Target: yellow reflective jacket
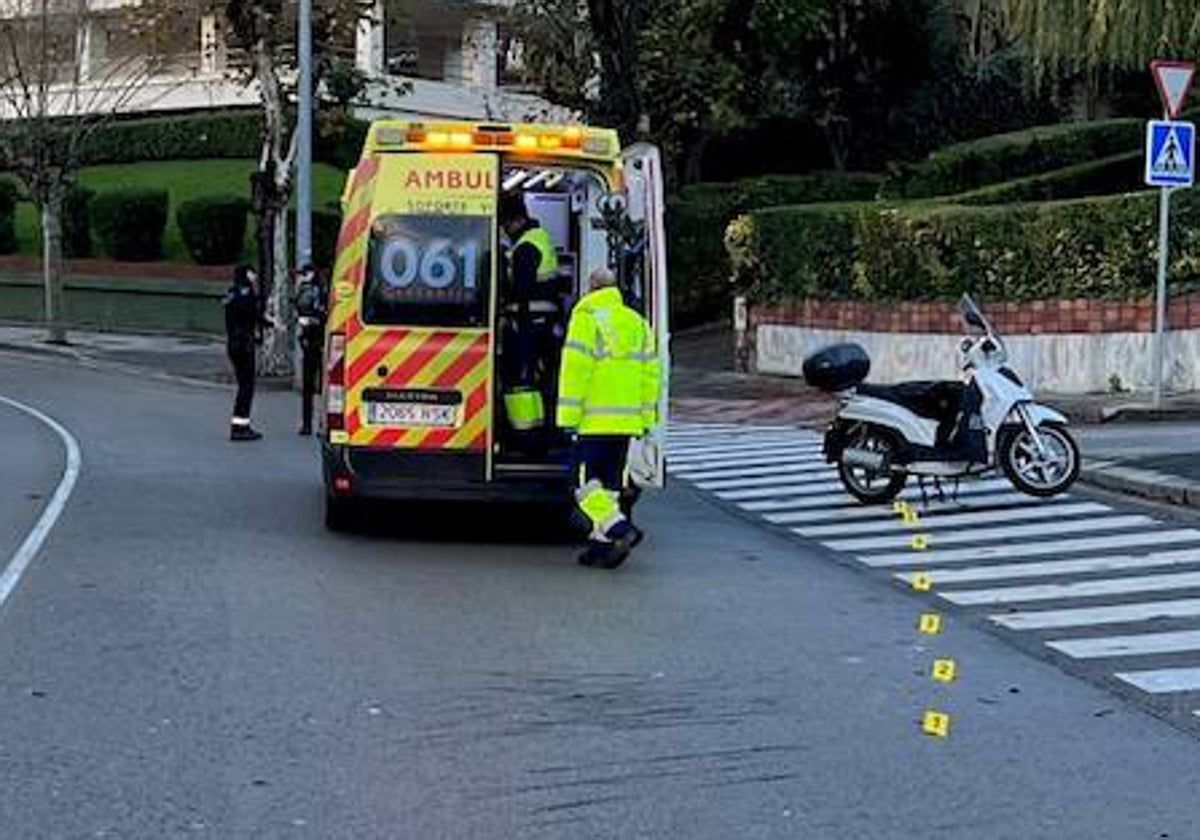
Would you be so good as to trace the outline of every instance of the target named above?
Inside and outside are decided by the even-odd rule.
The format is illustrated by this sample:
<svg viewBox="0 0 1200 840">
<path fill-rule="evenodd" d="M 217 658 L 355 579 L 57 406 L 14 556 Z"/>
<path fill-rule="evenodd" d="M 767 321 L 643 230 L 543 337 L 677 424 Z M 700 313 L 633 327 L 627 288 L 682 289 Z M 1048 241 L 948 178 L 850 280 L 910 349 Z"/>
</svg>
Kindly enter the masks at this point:
<svg viewBox="0 0 1200 840">
<path fill-rule="evenodd" d="M 573 309 L 564 346 L 560 371 L 556 421 L 559 427 L 578 431 L 582 435 L 618 435 L 641 436 L 658 423 L 657 410 L 661 386 L 661 372 L 652 329 L 638 313 L 625 305 L 618 289 L 606 288 L 591 293 L 582 298 Z"/>
<path fill-rule="evenodd" d="M 530 228 L 522 234 L 514 245 L 514 249 L 527 244 L 535 248 L 541 257 L 537 271 L 537 278 L 539 282 L 548 280 L 556 277 L 559 269 L 559 262 L 557 252 L 548 232 L 539 226 Z"/>
</svg>

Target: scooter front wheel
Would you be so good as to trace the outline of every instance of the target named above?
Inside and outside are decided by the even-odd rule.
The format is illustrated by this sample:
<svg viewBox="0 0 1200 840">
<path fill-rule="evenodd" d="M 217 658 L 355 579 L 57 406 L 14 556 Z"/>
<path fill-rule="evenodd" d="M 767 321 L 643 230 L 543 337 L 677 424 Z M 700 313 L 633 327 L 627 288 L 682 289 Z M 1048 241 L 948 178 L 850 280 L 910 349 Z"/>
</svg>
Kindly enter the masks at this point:
<svg viewBox="0 0 1200 840">
<path fill-rule="evenodd" d="M 1068 431 L 1059 424 L 1043 424 L 1036 429 L 1041 440 L 1041 448 L 1026 427 L 1019 427 L 1000 440 L 999 453 L 1000 465 L 1004 473 L 1017 490 L 1031 496 L 1046 498 L 1065 493 L 1079 476 L 1081 462 L 1078 446 Z"/>
<path fill-rule="evenodd" d="M 847 493 L 864 504 L 883 504 L 894 500 L 903 489 L 907 481 L 907 473 L 900 471 L 894 471 L 891 467 L 897 454 L 896 445 L 890 436 L 868 428 L 850 441 L 847 451 L 859 450 L 882 456 L 883 471 L 846 462 L 848 453 L 844 451 L 838 465 L 839 477 Z"/>
</svg>

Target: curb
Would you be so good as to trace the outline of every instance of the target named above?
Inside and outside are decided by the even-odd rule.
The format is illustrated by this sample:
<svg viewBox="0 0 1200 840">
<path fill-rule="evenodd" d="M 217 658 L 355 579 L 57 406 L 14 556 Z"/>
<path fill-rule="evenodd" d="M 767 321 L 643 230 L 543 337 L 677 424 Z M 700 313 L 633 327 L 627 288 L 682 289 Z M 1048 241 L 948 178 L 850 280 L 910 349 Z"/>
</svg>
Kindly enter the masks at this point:
<svg viewBox="0 0 1200 840">
<path fill-rule="evenodd" d="M 1098 461 L 1085 461 L 1081 470 L 1080 479 L 1083 483 L 1107 490 L 1159 502 L 1163 502 L 1179 506 L 1200 509 L 1200 483 L 1170 473 L 1122 465 L 1118 462 Z"/>
</svg>

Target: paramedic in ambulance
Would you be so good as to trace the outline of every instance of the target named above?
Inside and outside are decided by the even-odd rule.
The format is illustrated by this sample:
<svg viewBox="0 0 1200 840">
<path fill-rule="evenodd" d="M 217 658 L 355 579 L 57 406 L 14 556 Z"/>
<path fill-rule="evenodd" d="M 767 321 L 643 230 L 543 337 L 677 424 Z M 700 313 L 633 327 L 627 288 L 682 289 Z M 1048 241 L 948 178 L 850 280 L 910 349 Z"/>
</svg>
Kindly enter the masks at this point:
<svg viewBox="0 0 1200 840">
<path fill-rule="evenodd" d="M 645 435 L 657 425 L 662 376 L 652 328 L 637 312 L 626 305 L 613 272 L 600 268 L 590 275 L 590 291 L 573 308 L 562 354 L 556 421 L 558 426 L 575 438 L 573 460 L 578 469 L 576 503 L 592 525 L 588 548 L 579 558 L 580 565 L 613 570 L 621 565 L 643 536 L 621 507 L 621 495 L 627 480 L 627 460 L 631 440 Z"/>
<path fill-rule="evenodd" d="M 506 312 L 508 324 L 504 367 L 505 407 L 510 426 L 525 437 L 530 448 L 544 448 L 547 444 L 545 425 L 547 412 L 552 410 L 554 391 L 552 379 L 558 363 L 558 351 L 555 330 L 562 318 L 557 300 L 558 254 L 549 234 L 529 213 L 522 194 L 506 191 L 500 198 L 499 220 L 511 244 L 508 253 L 509 278 Z"/>
</svg>

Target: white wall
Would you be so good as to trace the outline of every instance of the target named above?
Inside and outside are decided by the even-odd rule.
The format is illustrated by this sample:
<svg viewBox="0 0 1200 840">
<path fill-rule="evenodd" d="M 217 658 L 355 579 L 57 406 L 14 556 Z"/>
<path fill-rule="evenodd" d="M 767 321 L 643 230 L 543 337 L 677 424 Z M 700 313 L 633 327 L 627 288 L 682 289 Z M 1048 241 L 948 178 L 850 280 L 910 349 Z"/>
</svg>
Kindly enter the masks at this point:
<svg viewBox="0 0 1200 840">
<path fill-rule="evenodd" d="M 1033 388 L 1048 392 L 1071 394 L 1107 392 L 1111 375 L 1116 374 L 1126 388 L 1141 392 L 1152 389 L 1151 333 L 1080 334 L 1005 336 L 1012 368 Z M 853 342 L 864 346 L 872 360 L 870 382 L 887 383 L 916 379 L 946 379 L 959 377 L 958 351 L 963 335 L 873 333 L 810 329 L 796 326 L 762 325 L 756 329 L 756 359 L 758 372 L 801 377 L 803 360 L 813 352 L 834 343 Z M 1167 389 L 1181 391 L 1200 390 L 1200 330 L 1169 332 L 1166 343 L 1168 363 Z"/>
</svg>

